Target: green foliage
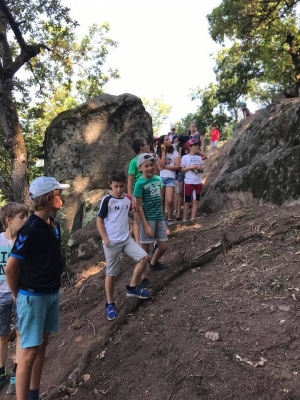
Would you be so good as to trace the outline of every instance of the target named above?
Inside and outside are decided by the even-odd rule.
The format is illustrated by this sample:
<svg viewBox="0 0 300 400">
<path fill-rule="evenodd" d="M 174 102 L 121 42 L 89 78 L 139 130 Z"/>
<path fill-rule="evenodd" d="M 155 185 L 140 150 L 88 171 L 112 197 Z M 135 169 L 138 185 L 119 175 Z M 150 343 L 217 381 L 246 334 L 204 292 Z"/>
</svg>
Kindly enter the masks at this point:
<svg viewBox="0 0 300 400">
<path fill-rule="evenodd" d="M 147 111 L 151 115 L 152 119 L 153 131 L 153 135 L 156 136 L 159 134 L 160 129 L 170 113 L 172 108 L 173 107 L 163 102 L 163 98 L 162 97 L 160 98 L 155 98 L 151 100 L 145 99 L 147 98 L 142 98 L 142 101 Z"/>
<path fill-rule="evenodd" d="M 300 40 L 299 23 L 296 7 L 300 0 L 282 0 L 272 1 L 258 0 L 249 2 L 248 0 L 223 0 L 220 5 L 214 9 L 208 17 L 211 36 L 215 41 L 224 45 L 227 39 L 234 41 L 232 47 L 219 55 L 223 58 L 232 58 L 233 71 L 242 82 L 241 86 L 248 85 L 251 80 L 255 81 L 254 86 L 262 82 L 279 89 L 298 78 L 300 71 Z M 218 68 L 222 68 L 221 62 Z"/>
<path fill-rule="evenodd" d="M 232 119 L 228 111 L 228 109 L 219 102 L 217 97 L 218 85 L 210 83 L 205 89 L 196 88 L 192 94 L 192 99 L 200 102 L 197 112 L 193 114 L 189 114 L 181 120 L 180 125 L 183 132 L 187 132 L 192 121 L 196 124 L 198 131 L 199 131 L 205 134 L 205 138 L 207 145 L 209 142 L 209 134 L 212 123 L 216 124 L 222 135 L 222 139 L 226 139 L 229 135 L 226 127 Z"/>
<path fill-rule="evenodd" d="M 23 76 L 14 78 L 15 103 L 18 110 L 28 155 L 28 167 L 29 181 L 43 172 L 43 161 L 44 156 L 43 143 L 45 131 L 53 119 L 58 113 L 74 107 L 92 97 L 102 94 L 105 86 L 109 80 L 119 78 L 118 70 L 109 69 L 106 71 L 104 67 L 109 50 L 116 47 L 117 43 L 108 37 L 109 26 L 106 22 L 100 26 L 92 25 L 86 35 L 80 41 L 76 36 L 76 28 L 78 24 L 70 19 L 68 15 L 68 10 L 60 5 L 60 0 L 47 2 L 26 2 L 14 3 L 14 11 L 19 10 L 18 6 L 22 4 L 19 18 L 25 21 L 21 26 L 22 33 L 28 36 L 29 40 L 44 42 L 50 51 L 44 50 L 25 65 Z M 0 147 L 0 173 L 5 174 L 7 178 L 10 174 L 9 158 L 6 152 L 2 153 L 2 147 Z M 17 43 L 11 42 L 12 53 L 17 54 Z"/>
</svg>

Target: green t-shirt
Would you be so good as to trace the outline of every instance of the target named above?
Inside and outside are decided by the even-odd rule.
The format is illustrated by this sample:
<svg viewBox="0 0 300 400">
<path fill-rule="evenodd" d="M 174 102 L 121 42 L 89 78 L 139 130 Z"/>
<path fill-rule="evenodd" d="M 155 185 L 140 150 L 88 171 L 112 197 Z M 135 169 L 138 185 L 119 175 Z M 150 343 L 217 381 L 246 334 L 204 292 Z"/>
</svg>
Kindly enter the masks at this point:
<svg viewBox="0 0 300 400">
<path fill-rule="evenodd" d="M 128 169 L 128 175 L 133 175 L 134 177 L 133 186 L 132 190 L 134 190 L 135 184 L 137 180 L 139 180 L 142 175 L 142 174 L 138 167 L 137 163 L 138 155 L 135 158 L 130 161 Z"/>
<path fill-rule="evenodd" d="M 162 181 L 160 177 L 154 174 L 151 178 L 144 178 L 142 175 L 139 180 L 136 182 L 134 190 L 134 197 L 141 197 L 145 217 L 147 221 L 159 221 L 164 220 L 164 217 L 162 209 L 162 197 L 161 195 Z"/>
</svg>

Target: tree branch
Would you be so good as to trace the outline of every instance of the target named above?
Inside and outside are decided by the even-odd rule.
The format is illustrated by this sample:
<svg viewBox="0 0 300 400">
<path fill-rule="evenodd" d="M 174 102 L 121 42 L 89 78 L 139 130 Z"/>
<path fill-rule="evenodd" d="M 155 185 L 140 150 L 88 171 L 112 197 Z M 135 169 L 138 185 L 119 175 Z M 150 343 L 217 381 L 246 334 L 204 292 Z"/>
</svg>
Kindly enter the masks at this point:
<svg viewBox="0 0 300 400">
<path fill-rule="evenodd" d="M 14 33 L 16 39 L 20 46 L 22 50 L 26 47 L 26 43 L 19 28 L 19 24 L 16 22 L 9 9 L 6 5 L 4 0 L 0 0 L 0 8 L 5 16 L 10 26 Z"/>
<path fill-rule="evenodd" d="M 3 73 L 4 79 L 8 79 L 12 78 L 19 69 L 27 62 L 32 58 L 40 54 L 41 50 L 44 49 L 51 51 L 51 49 L 45 45 L 43 44 L 37 44 L 35 45 L 26 45 L 23 51 L 23 48 L 21 52 L 18 56 L 17 56 L 12 64 L 3 71 Z"/>
</svg>

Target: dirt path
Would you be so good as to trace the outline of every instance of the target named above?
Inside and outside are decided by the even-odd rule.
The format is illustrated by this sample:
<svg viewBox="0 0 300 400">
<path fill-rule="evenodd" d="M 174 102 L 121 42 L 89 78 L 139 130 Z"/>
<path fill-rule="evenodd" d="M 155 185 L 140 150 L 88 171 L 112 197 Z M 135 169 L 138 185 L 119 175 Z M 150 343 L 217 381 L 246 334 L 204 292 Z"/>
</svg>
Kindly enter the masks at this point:
<svg viewBox="0 0 300 400">
<path fill-rule="evenodd" d="M 170 266 L 169 270 L 151 277 L 153 284 L 166 277 L 186 260 L 201 254 L 206 249 L 218 243 L 223 232 L 229 241 L 255 233 L 260 233 L 263 238 L 250 240 L 219 256 L 213 261 L 200 268 L 195 267 L 175 280 L 126 318 L 126 322 L 104 346 L 100 345 L 111 327 L 104 315 L 103 260 L 99 254 L 97 259 L 87 262 L 84 271 L 78 269 L 78 277 L 83 276 L 75 286 L 64 290 L 63 296 L 61 332 L 50 342 L 43 383 L 43 391 L 56 393 L 50 398 L 79 400 L 92 399 L 149 399 L 153 400 L 234 399 L 300 399 L 299 334 L 298 322 L 300 313 L 298 298 L 300 285 L 299 268 L 300 240 L 300 206 L 282 208 L 259 206 L 200 218 L 196 225 L 174 226 L 170 241 L 170 248 L 165 259 Z M 92 343 L 98 343 L 87 357 L 87 364 L 80 376 L 85 374 L 86 382 L 71 388 L 60 386 L 76 367 L 81 356 Z M 116 290 L 118 307 L 124 310 L 127 305 L 123 286 L 128 280 L 133 264 L 124 257 L 122 273 L 117 282 Z"/>
</svg>

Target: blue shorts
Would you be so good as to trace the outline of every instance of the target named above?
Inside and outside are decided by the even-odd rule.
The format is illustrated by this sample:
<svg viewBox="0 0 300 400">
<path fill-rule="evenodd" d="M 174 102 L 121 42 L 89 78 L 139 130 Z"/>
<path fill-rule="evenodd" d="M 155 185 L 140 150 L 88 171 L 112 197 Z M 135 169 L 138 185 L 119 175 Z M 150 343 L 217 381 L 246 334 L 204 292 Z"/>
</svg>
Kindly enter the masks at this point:
<svg viewBox="0 0 300 400">
<path fill-rule="evenodd" d="M 21 348 L 25 348 L 39 346 L 43 341 L 43 334 L 50 332 L 57 332 L 59 327 L 59 311 L 60 291 L 55 293 L 39 295 L 30 294 L 18 294 L 16 303 L 17 305 L 17 313 L 19 320 L 19 327 Z"/>
<path fill-rule="evenodd" d="M 162 181 L 162 186 L 165 187 L 174 187 L 175 189 L 175 180 L 174 178 L 166 177 L 161 177 Z"/>
<path fill-rule="evenodd" d="M 217 145 L 218 141 L 212 141 L 211 144 L 211 148 L 213 148 L 217 147 Z"/>
</svg>

